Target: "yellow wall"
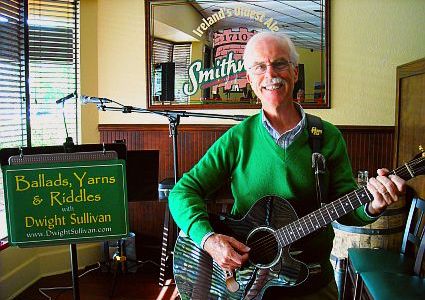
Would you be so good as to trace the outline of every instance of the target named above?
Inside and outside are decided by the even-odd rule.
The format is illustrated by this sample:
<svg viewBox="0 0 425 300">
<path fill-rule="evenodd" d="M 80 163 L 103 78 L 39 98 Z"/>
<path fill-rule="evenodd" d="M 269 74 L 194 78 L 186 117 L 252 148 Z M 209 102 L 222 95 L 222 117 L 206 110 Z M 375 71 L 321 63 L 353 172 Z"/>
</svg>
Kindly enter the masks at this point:
<svg viewBox="0 0 425 300">
<path fill-rule="evenodd" d="M 110 1 L 112 0 L 98 0 L 98 74 L 98 96 L 110 98 L 123 104 L 141 107 L 146 105 L 146 73 L 144 1 L 136 0 Z M 127 115 L 117 112 L 101 112 L 99 115 L 100 123 L 146 123 L 147 119 L 145 114 L 135 114 Z"/>
<path fill-rule="evenodd" d="M 422 31 L 425 26 L 425 0 L 376 0 L 372 1 L 364 0 L 332 0 L 331 5 L 331 38 L 332 71 L 331 110 L 308 110 L 338 125 L 394 125 L 395 103 L 395 82 L 396 66 L 425 56 L 425 36 Z M 143 2 L 138 0 L 129 0 L 117 1 L 99 0 L 99 25 L 98 29 L 99 47 L 99 96 L 110 97 L 122 103 L 139 107 L 146 107 L 145 84 L 146 79 L 144 43 L 144 9 Z M 102 124 L 115 123 L 168 123 L 163 117 L 143 114 L 124 115 L 117 112 L 102 112 L 99 117 Z M 234 123 L 231 121 L 221 121 L 216 119 L 184 118 L 183 123 Z M 234 110 L 204 111 L 205 112 L 234 114 Z M 258 110 L 238 110 L 238 114 L 242 113 L 249 114 Z M 120 21 L 112 25 L 110 19 Z"/>
<path fill-rule="evenodd" d="M 425 57 L 425 0 L 376 0 L 372 1 L 366 0 L 332 0 L 331 5 L 331 33 L 332 41 L 331 54 L 332 72 L 331 85 L 332 109 L 323 114 L 326 118 L 339 124 L 372 125 L 395 125 L 396 73 L 396 66 Z"/>
<path fill-rule="evenodd" d="M 299 55 L 299 62 L 304 64 L 305 82 L 305 92 L 306 100 L 313 100 L 314 88 L 314 83 L 322 81 L 321 74 L 321 52 L 317 51 L 311 52 L 310 49 L 302 48 L 296 48 Z M 325 80 L 323 77 L 323 83 Z"/>
<path fill-rule="evenodd" d="M 97 56 L 98 50 L 97 23 L 97 15 L 98 9 L 97 4 L 97 0 L 84 0 L 81 2 L 80 19 L 80 46 L 80 62 L 81 94 L 90 96 L 98 94 L 98 60 Z M 82 126 L 81 139 L 81 143 L 99 143 L 100 139 L 98 130 L 99 114 L 95 105 L 83 105 L 81 108 L 81 122 Z"/>
<path fill-rule="evenodd" d="M 181 5 L 175 5 L 171 6 L 165 5 L 155 5 L 153 11 L 155 19 L 156 20 L 169 26 L 175 28 L 177 28 L 181 31 L 198 39 L 200 38 L 191 31 L 198 26 L 202 21 L 201 15 L 192 7 L 184 3 Z"/>
</svg>

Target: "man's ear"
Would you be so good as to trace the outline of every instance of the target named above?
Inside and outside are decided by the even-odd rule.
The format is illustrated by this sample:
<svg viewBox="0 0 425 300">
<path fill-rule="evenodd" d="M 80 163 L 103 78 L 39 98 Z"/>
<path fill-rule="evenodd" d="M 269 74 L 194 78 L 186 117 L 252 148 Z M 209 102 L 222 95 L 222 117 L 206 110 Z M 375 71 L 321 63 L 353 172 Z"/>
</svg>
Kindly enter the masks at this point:
<svg viewBox="0 0 425 300">
<path fill-rule="evenodd" d="M 298 80 L 298 77 L 299 69 L 297 65 L 294 69 L 294 82 L 295 84 Z"/>
<path fill-rule="evenodd" d="M 251 83 L 251 79 L 248 71 L 246 71 L 246 77 L 249 83 L 252 85 Z"/>
</svg>

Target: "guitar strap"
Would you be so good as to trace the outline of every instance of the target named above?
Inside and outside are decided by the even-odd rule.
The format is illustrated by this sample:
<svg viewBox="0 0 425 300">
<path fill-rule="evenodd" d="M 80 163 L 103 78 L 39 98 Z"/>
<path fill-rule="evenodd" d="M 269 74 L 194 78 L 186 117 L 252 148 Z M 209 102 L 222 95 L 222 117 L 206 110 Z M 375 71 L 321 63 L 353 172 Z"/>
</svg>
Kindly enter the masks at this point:
<svg viewBox="0 0 425 300">
<path fill-rule="evenodd" d="M 325 160 L 324 156 L 320 153 L 323 139 L 323 126 L 321 118 L 310 114 L 306 113 L 307 125 L 309 137 L 309 143 L 312 150 L 312 165 L 313 171 L 315 175 L 316 187 L 316 195 L 317 207 L 320 208 L 323 201 L 322 197 L 323 185 L 323 181 L 320 179 L 325 172 L 326 168 Z"/>
</svg>

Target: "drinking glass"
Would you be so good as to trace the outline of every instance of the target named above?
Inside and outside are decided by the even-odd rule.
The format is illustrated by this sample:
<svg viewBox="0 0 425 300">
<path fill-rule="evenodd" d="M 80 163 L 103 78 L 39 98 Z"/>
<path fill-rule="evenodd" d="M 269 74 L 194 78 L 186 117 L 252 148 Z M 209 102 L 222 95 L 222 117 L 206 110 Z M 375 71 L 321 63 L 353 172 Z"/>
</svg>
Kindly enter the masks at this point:
<svg viewBox="0 0 425 300">
<path fill-rule="evenodd" d="M 357 174 L 357 183 L 359 187 L 367 185 L 368 179 L 368 171 L 366 170 L 359 170 Z"/>
</svg>

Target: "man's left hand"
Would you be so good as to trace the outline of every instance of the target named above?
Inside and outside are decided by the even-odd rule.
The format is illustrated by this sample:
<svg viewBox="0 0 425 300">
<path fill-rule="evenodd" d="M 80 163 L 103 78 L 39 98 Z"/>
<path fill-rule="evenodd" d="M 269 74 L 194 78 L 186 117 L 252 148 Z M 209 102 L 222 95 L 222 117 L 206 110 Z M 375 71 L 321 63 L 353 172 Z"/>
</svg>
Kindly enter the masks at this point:
<svg viewBox="0 0 425 300">
<path fill-rule="evenodd" d="M 372 215 L 377 215 L 381 213 L 390 205 L 398 200 L 400 195 L 404 194 L 406 186 L 405 181 L 401 178 L 395 175 L 388 175 L 389 171 L 386 169 L 377 169 L 378 176 L 370 178 L 367 185 L 368 190 L 370 191 L 374 198 L 368 206 L 368 212 Z"/>
</svg>

